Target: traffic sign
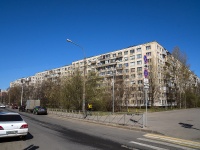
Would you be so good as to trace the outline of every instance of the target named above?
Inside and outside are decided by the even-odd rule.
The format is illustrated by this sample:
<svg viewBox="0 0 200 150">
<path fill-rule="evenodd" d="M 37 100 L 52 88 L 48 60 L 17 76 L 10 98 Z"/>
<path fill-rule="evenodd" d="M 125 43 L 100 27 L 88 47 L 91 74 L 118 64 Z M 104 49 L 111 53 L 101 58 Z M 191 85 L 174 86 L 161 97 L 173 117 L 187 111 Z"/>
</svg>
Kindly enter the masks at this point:
<svg viewBox="0 0 200 150">
<path fill-rule="evenodd" d="M 145 78 L 149 77 L 148 76 L 148 72 L 145 68 L 144 73 Z"/>
<path fill-rule="evenodd" d="M 147 57 L 148 56 L 144 55 L 144 63 L 147 64 L 148 60 L 147 61 Z"/>
<path fill-rule="evenodd" d="M 149 82 L 150 81 L 146 78 L 144 78 L 144 84 L 148 84 Z"/>
</svg>

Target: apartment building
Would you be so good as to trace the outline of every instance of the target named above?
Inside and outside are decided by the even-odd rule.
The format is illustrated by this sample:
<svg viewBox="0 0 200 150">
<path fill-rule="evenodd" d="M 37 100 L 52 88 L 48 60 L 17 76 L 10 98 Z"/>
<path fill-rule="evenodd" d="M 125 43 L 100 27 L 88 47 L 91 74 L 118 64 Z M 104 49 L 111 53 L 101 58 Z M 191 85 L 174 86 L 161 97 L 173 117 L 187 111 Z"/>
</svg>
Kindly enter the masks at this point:
<svg viewBox="0 0 200 150">
<path fill-rule="evenodd" d="M 37 73 L 33 76 L 25 78 L 19 79 L 10 83 L 10 88 L 22 84 L 22 79 L 28 81 L 30 85 L 34 85 L 42 83 L 42 81 L 46 80 L 50 80 L 55 81 L 61 77 L 67 77 L 72 75 L 74 71 L 78 68 L 82 75 L 84 74 L 84 64 L 85 66 L 85 73 L 86 77 L 89 72 L 94 71 L 102 77 L 108 82 L 113 82 L 113 80 L 122 79 L 123 81 L 123 85 L 129 90 L 124 90 L 124 96 L 122 100 L 122 105 L 135 106 L 142 106 L 146 105 L 144 98 L 144 71 L 147 70 L 152 76 L 151 78 L 147 77 L 150 81 L 149 82 L 151 91 L 152 91 L 151 86 L 155 86 L 157 94 L 153 96 L 152 95 L 149 89 L 148 105 L 152 105 L 152 97 L 154 98 L 153 105 L 156 106 L 168 106 L 167 93 L 169 90 L 166 85 L 166 81 L 164 81 L 165 74 L 164 67 L 169 60 L 170 62 L 170 55 L 168 51 L 156 41 L 146 43 L 114 51 L 100 55 L 95 56 L 87 58 L 85 58 L 85 64 L 84 59 L 73 62 L 69 65 Z M 144 59 L 145 54 L 148 62 L 149 63 L 145 64 Z M 175 105 L 175 103 L 172 104 Z"/>
</svg>

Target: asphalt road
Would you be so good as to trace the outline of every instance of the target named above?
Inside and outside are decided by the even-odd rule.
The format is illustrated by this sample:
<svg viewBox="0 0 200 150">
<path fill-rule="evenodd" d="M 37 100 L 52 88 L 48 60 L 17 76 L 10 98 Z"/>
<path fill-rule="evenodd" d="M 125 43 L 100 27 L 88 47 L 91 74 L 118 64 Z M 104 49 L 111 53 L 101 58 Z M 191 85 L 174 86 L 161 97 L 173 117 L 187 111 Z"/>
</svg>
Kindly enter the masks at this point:
<svg viewBox="0 0 200 150">
<path fill-rule="evenodd" d="M 21 140 L 17 138 L 1 139 L 0 142 L 1 150 L 38 150 L 36 149 L 45 150 L 106 150 L 125 150 L 129 149 L 138 150 L 147 150 L 151 149 L 166 150 L 166 149 L 175 150 L 183 149 L 188 150 L 195 148 L 187 148 L 184 146 L 173 144 L 166 142 L 161 142 L 154 139 L 154 140 L 147 138 L 147 133 L 138 131 L 133 131 L 125 129 L 90 123 L 66 118 L 62 118 L 54 115 L 35 115 L 23 112 L 20 112 L 22 116 L 29 125 L 29 133 L 26 140 Z"/>
<path fill-rule="evenodd" d="M 148 123 L 148 127 L 147 129 L 154 131 L 156 131 L 164 135 L 182 139 L 196 141 L 196 142 L 200 142 L 200 108 L 195 108 L 191 109 L 186 109 L 167 111 L 151 113 L 148 113 L 147 115 L 148 120 L 147 125 Z"/>
</svg>

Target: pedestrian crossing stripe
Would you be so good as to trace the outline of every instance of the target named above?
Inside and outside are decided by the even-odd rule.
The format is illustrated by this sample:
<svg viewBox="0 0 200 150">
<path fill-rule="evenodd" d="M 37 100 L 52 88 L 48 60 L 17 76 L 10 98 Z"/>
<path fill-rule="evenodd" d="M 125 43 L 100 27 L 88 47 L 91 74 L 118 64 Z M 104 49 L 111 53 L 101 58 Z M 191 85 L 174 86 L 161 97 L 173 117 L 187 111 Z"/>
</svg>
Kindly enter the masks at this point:
<svg viewBox="0 0 200 150">
<path fill-rule="evenodd" d="M 150 148 L 156 150 L 169 150 L 167 149 L 166 149 L 154 146 L 150 145 L 137 142 L 133 141 L 128 142 L 131 143 L 142 146 Z"/>
<path fill-rule="evenodd" d="M 195 149 L 187 147 L 184 147 L 179 145 L 168 143 L 169 142 L 157 141 L 153 140 L 144 138 L 136 138 L 139 140 L 153 143 L 164 145 L 172 147 L 179 148 L 185 150 L 195 150 Z"/>
<path fill-rule="evenodd" d="M 194 148 L 200 149 L 200 144 L 199 142 L 195 142 L 193 141 L 187 140 L 176 138 L 165 136 L 154 134 L 145 134 L 144 136 L 148 138 L 155 139 L 167 142 L 178 144 L 180 145 L 189 147 Z"/>
</svg>

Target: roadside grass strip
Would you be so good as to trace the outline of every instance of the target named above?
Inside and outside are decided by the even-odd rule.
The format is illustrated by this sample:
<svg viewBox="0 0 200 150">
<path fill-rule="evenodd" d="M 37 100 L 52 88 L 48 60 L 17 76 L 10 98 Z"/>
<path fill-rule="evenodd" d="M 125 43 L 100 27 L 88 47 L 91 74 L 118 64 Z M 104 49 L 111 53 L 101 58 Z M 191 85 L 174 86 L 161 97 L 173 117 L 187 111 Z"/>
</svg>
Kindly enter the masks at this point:
<svg viewBox="0 0 200 150">
<path fill-rule="evenodd" d="M 187 140 L 176 138 L 165 136 L 153 134 L 145 134 L 144 136 L 147 138 L 155 139 L 158 140 L 172 143 L 188 147 L 198 149 L 200 149 L 200 144 L 199 142 L 195 142 L 193 141 Z"/>
</svg>

